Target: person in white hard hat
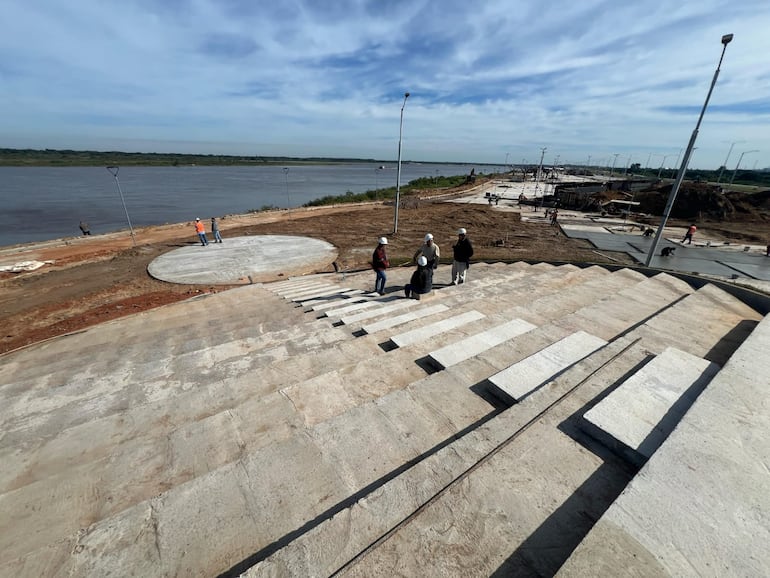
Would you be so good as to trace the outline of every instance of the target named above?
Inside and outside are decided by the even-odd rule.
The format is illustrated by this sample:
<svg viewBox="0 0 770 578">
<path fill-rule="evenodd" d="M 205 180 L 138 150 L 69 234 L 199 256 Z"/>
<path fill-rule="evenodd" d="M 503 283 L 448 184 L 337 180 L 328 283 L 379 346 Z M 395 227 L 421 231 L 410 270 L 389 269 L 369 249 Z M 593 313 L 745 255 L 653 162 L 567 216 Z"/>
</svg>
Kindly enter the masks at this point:
<svg viewBox="0 0 770 578">
<path fill-rule="evenodd" d="M 426 294 L 432 292 L 433 269 L 428 266 L 428 262 L 425 256 L 420 256 L 417 260 L 417 268 L 412 275 L 409 283 L 404 288 L 406 297 L 408 298 L 417 294 Z"/>
<path fill-rule="evenodd" d="M 424 238 L 424 243 L 416 252 L 413 257 L 413 261 L 416 263 L 420 255 L 425 256 L 428 262 L 428 266 L 432 269 L 437 269 L 440 257 L 440 250 L 438 245 L 434 243 L 432 233 L 427 233 Z"/>
<path fill-rule="evenodd" d="M 203 224 L 200 219 L 201 218 L 196 218 L 195 223 L 195 229 L 198 236 L 201 242 L 201 246 L 208 246 L 208 241 L 205 232 L 205 228 Z"/>
<path fill-rule="evenodd" d="M 472 245 L 467 236 L 467 232 L 465 228 L 460 228 L 458 231 L 458 240 L 453 246 L 452 284 L 457 285 L 465 282 L 470 260 L 474 253 Z"/>
<path fill-rule="evenodd" d="M 378 244 L 373 253 L 372 260 L 372 268 L 376 271 L 375 288 L 375 292 L 381 295 L 384 295 L 384 293 L 386 278 L 385 270 L 389 267 L 389 262 L 386 254 L 385 247 L 388 243 L 387 237 L 379 237 Z"/>
</svg>

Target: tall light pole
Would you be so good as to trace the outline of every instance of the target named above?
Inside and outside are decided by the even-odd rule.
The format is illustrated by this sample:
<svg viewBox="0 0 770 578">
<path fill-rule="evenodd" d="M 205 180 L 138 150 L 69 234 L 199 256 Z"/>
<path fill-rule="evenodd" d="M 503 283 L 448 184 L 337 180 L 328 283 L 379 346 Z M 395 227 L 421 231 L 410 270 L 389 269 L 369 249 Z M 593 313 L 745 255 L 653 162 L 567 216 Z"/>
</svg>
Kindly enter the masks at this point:
<svg viewBox="0 0 770 578">
<path fill-rule="evenodd" d="M 291 204 L 290 200 L 288 184 L 288 179 L 289 167 L 284 167 L 283 170 L 285 177 L 286 190 L 287 202 L 287 209 L 289 209 Z"/>
<path fill-rule="evenodd" d="M 675 167 L 678 165 L 680 156 L 681 156 L 683 148 L 682 150 L 681 147 L 678 153 L 677 158 L 675 162 Z M 676 173 L 672 173 L 672 178 L 675 174 Z M 697 147 L 696 147 L 692 150 L 694 151 Z"/>
<path fill-rule="evenodd" d="M 381 170 L 379 167 L 375 168 L 376 181 L 375 192 L 375 199 L 379 198 L 378 197 L 379 185 L 379 175 Z"/>
<path fill-rule="evenodd" d="M 645 263 L 648 267 L 656 251 L 665 226 L 670 214 L 683 179 L 695 144 L 700 126 L 719 74 L 721 65 L 726 50 L 727 44 L 733 40 L 733 34 L 722 35 L 721 42 L 723 46 L 719 62 L 716 69 L 708 92 L 697 122 L 689 141 L 676 179 L 674 183 L 665 208 L 660 225 L 656 233 Z"/>
<path fill-rule="evenodd" d="M 399 132 L 398 151 L 397 174 L 397 182 L 395 206 L 394 219 L 394 226 L 393 235 L 397 234 L 398 230 L 398 219 L 400 200 L 400 185 L 401 163 L 402 134 L 403 124 L 403 117 L 405 105 L 410 93 L 406 91 L 400 113 L 400 123 Z"/>
<path fill-rule="evenodd" d="M 738 162 L 735 169 L 734 168 L 733 174 L 730 180 L 729 184 L 732 185 L 738 170 L 743 157 L 746 154 L 754 153 L 760 151 L 755 149 L 756 150 L 751 150 L 742 152 Z"/>
<path fill-rule="evenodd" d="M 105 168 L 111 173 L 114 178 L 116 183 L 127 220 L 129 228 L 133 246 L 136 246 L 135 236 L 127 209 L 123 194 L 120 185 L 118 177 L 119 166 L 109 166 Z"/>
<path fill-rule="evenodd" d="M 671 155 L 663 155 L 663 157 L 657 176 L 658 179 L 660 179 L 662 171 L 664 167 L 665 161 L 668 157 L 673 156 Z"/>
<path fill-rule="evenodd" d="M 504 165 L 504 169 L 503 171 L 504 173 L 507 172 L 508 162 L 508 160 L 510 153 L 506 153 L 505 161 Z"/>
<path fill-rule="evenodd" d="M 624 172 L 624 176 L 627 175 L 629 166 L 633 155 L 628 155 L 627 160 L 625 166 Z"/>
<path fill-rule="evenodd" d="M 535 188 L 534 196 L 537 197 L 538 188 L 539 184 L 539 180 L 542 169 L 544 154 L 548 148 L 544 146 L 541 150 L 541 156 L 539 164 L 536 175 Z M 537 208 L 537 205 L 534 206 Z"/>
<path fill-rule="evenodd" d="M 735 141 L 730 143 L 731 144 L 724 162 L 720 168 L 720 171 L 718 176 L 717 185 L 721 182 L 722 175 L 726 167 L 726 165 L 730 157 L 732 151 L 735 144 L 742 143 L 746 141 Z"/>
<path fill-rule="evenodd" d="M 653 153 L 650 152 L 648 156 L 648 158 L 645 167 L 647 170 L 649 167 L 651 158 Z"/>
<path fill-rule="evenodd" d="M 614 157 L 612 166 L 611 171 L 609 177 L 609 179 L 611 179 L 613 175 L 617 159 L 620 153 L 613 153 Z"/>
</svg>

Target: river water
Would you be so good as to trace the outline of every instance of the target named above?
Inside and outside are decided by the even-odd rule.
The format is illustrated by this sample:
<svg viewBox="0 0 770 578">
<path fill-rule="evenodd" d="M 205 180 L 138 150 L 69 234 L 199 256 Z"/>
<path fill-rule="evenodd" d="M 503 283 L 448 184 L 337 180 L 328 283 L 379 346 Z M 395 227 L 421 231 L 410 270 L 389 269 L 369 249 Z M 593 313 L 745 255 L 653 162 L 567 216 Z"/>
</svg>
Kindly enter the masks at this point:
<svg viewBox="0 0 770 578">
<path fill-rule="evenodd" d="M 80 235 L 78 225 L 81 220 L 89 223 L 92 235 L 128 229 L 128 218 L 134 227 L 182 222 L 199 217 L 204 220 L 213 216 L 244 213 L 268 207 L 295 207 L 328 195 L 340 195 L 396 186 L 396 163 L 379 168 L 380 164 L 352 163 L 337 165 L 312 165 L 290 166 L 286 172 L 282 166 L 234 166 L 123 167 L 119 171 L 116 178 L 103 167 L 0 167 L 0 246 L 41 241 Z M 475 165 L 457 165 L 402 163 L 401 186 L 417 178 L 468 174 Z"/>
</svg>

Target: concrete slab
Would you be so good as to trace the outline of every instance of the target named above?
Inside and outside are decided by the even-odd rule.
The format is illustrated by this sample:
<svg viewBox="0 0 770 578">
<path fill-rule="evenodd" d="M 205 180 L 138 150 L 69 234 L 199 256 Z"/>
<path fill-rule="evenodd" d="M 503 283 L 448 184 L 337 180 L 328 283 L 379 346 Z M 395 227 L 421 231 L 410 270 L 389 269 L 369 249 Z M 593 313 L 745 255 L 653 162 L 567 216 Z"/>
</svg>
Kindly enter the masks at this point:
<svg viewBox="0 0 770 578">
<path fill-rule="evenodd" d="M 474 310 L 443 320 L 399 334 L 391 337 L 391 341 L 398 347 L 405 347 L 414 343 L 429 341 L 439 334 L 478 320 L 483 319 L 485 315 L 477 311 Z"/>
<path fill-rule="evenodd" d="M 719 365 L 674 348 L 669 347 L 624 382 L 584 415 L 581 425 L 588 433 L 640 467 L 659 448 L 700 393 L 719 370 Z"/>
<path fill-rule="evenodd" d="M 288 275 L 297 274 L 329 266 L 337 257 L 337 249 L 328 242 L 308 237 L 273 235 L 228 238 L 224 243 L 216 244 L 188 246 L 173 250 L 153 260 L 148 267 L 149 274 L 159 280 L 182 284 L 236 284 L 248 282 L 249 276 L 255 281 L 271 279 L 279 274 Z"/>
<path fill-rule="evenodd" d="M 369 334 L 388 329 L 419 319 L 449 310 L 448 306 L 441 304 L 420 308 L 414 311 L 410 311 L 404 314 L 389 318 L 384 319 L 361 327 L 364 334 Z"/>
<path fill-rule="evenodd" d="M 770 341 L 770 318 L 766 317 L 718 373 L 668 438 L 593 527 L 559 571 L 559 576 L 766 576 L 770 565 L 770 476 L 767 468 L 770 461 L 770 411 L 770 358 L 767 354 L 767 345 Z"/>
<path fill-rule="evenodd" d="M 736 274 L 757 280 L 770 281 L 770 260 L 761 254 L 743 251 L 743 246 L 729 245 L 683 245 L 676 239 L 663 237 L 658 245 L 658 254 L 665 247 L 672 247 L 678 250 L 670 257 L 653 256 L 650 267 L 731 278 Z M 652 242 L 651 238 L 646 238 L 639 234 L 617 233 L 600 226 L 590 227 L 583 225 L 563 224 L 562 229 L 569 237 L 586 239 L 600 250 L 626 252 L 640 262 L 644 262 Z"/>
<path fill-rule="evenodd" d="M 536 326 L 520 319 L 514 319 L 507 322 L 453 344 L 448 345 L 430 353 L 429 358 L 434 365 L 443 369 L 464 361 L 484 351 L 536 328 Z"/>
<path fill-rule="evenodd" d="M 502 399 L 510 399 L 517 403 L 531 393 L 541 385 L 551 380 L 558 374 L 605 345 L 606 341 L 582 331 L 578 331 L 562 339 L 538 352 L 490 377 L 489 381 L 494 387 L 495 394 L 501 394 Z"/>
</svg>

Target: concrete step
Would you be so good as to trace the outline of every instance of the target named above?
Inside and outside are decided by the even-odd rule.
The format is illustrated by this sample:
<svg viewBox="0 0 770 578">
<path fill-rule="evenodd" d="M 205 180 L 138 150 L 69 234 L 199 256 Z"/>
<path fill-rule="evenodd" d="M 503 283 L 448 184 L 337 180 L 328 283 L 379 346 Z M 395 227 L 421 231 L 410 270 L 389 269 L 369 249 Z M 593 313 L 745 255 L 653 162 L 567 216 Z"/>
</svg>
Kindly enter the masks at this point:
<svg viewBox="0 0 770 578">
<path fill-rule="evenodd" d="M 490 377 L 489 381 L 494 394 L 510 404 L 519 402 L 540 387 L 548 383 L 571 366 L 589 356 L 601 347 L 605 346 L 607 342 L 583 331 L 578 331 L 554 343 L 521 361 L 512 365 Z"/>
<path fill-rule="evenodd" d="M 588 433 L 639 467 L 657 450 L 701 392 L 720 368 L 716 364 L 673 348 L 666 348 L 663 352 L 622 383 L 605 398 L 583 415 L 581 426 Z"/>
<path fill-rule="evenodd" d="M 423 319 L 449 310 L 448 306 L 441 304 L 437 304 L 420 308 L 398 315 L 365 325 L 362 327 L 361 331 L 366 334 L 372 334 L 381 331 L 391 329 L 418 319 Z"/>
<path fill-rule="evenodd" d="M 770 401 L 770 356 L 765 354 L 770 338 L 770 319 L 764 318 L 701 394 L 676 428 L 582 541 L 559 571 L 559 576 L 582 576 L 588 573 L 606 575 L 714 575 L 757 576 L 765 574 L 770 564 L 770 553 L 765 546 L 770 536 L 770 485 L 767 471 L 770 424 L 765 409 Z"/>
</svg>

